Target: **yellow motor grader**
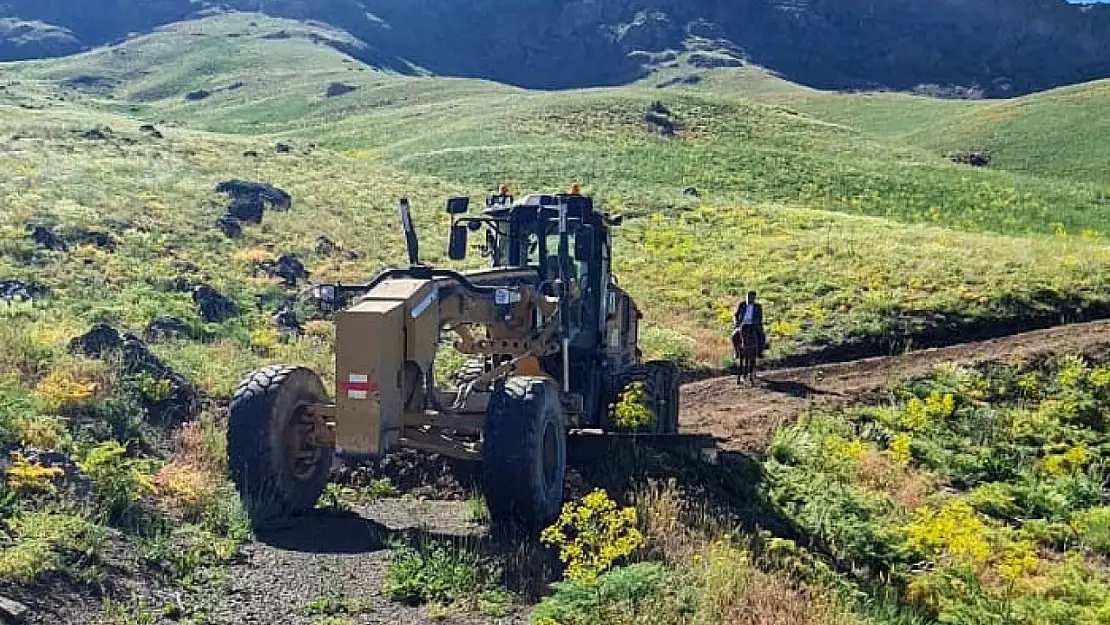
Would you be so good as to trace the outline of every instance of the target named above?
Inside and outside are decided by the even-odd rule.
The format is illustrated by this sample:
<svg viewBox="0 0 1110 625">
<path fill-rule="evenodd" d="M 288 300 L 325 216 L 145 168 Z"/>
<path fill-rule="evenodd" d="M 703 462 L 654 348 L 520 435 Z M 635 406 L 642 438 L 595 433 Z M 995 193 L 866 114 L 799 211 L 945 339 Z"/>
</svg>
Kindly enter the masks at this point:
<svg viewBox="0 0 1110 625">
<path fill-rule="evenodd" d="M 527 195 L 517 200 L 503 186 L 478 214 L 469 214 L 469 197 L 452 197 L 445 203 L 451 222 L 447 254 L 453 261 L 466 258 L 469 234 L 485 230 L 479 250 L 491 260 L 489 269 L 459 271 L 422 265 L 407 198 L 399 201 L 410 266 L 383 270 L 367 284 L 316 286 L 316 297 L 335 306 L 335 386 L 331 395 L 315 372 L 297 365 L 275 365 L 250 373 L 240 384 L 230 405 L 228 440 L 229 471 L 253 517 L 282 517 L 312 509 L 323 490 L 335 455 L 356 459 L 379 457 L 403 446 L 482 463 L 481 483 L 492 520 L 535 527 L 554 520 L 562 504 L 568 433 L 616 434 L 612 406 L 631 382 L 643 382 L 652 424 L 631 436 L 672 437 L 678 433 L 678 371 L 669 361 L 642 362 L 637 343 L 641 312 L 611 274 L 611 230 L 623 220 L 595 209 L 592 199 L 577 192 Z M 454 348 L 470 358 L 445 386 L 435 381 L 435 360 L 443 337 L 455 334 Z"/>
</svg>

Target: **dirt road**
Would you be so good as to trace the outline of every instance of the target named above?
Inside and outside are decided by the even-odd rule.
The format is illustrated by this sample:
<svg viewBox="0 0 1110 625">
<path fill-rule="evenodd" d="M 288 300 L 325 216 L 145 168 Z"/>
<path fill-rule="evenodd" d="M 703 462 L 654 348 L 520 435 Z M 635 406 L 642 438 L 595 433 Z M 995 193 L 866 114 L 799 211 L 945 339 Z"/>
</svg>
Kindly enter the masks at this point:
<svg viewBox="0 0 1110 625">
<path fill-rule="evenodd" d="M 984 341 L 918 351 L 895 357 L 881 357 L 809 367 L 762 372 L 754 386 L 738 385 L 734 375 L 689 383 L 681 390 L 680 423 L 682 431 L 709 433 L 721 439 L 723 448 L 760 456 L 778 425 L 792 420 L 800 413 L 819 406 L 832 406 L 875 391 L 898 379 L 926 375 L 937 365 L 946 362 L 969 364 L 1026 359 L 1054 354 L 1073 353 L 1092 354 L 1110 350 L 1110 320 L 1062 326 Z"/>
</svg>

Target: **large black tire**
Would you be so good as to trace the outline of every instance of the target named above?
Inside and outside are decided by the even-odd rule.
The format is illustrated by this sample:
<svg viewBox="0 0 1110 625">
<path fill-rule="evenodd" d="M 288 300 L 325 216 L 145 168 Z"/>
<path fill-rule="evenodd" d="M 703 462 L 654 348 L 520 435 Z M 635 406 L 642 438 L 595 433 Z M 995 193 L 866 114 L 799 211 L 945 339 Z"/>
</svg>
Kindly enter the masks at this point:
<svg viewBox="0 0 1110 625">
<path fill-rule="evenodd" d="M 615 390 L 613 402 L 618 401 L 621 393 L 632 383 L 641 381 L 644 385 L 647 404 L 656 416 L 655 425 L 649 432 L 660 434 L 670 434 L 678 432 L 679 378 L 677 366 L 672 362 L 659 360 L 629 367 L 619 378 L 619 387 Z"/>
<path fill-rule="evenodd" d="M 516 526 L 531 530 L 547 526 L 557 518 L 561 510 L 566 469 L 566 428 L 557 388 L 546 378 L 521 376 L 511 378 L 495 386 L 485 413 L 482 476 L 483 488 L 492 524 L 499 527 Z"/>
<path fill-rule="evenodd" d="M 311 460 L 298 460 L 290 446 L 299 440 L 294 436 L 298 426 L 303 427 L 302 408 L 309 405 L 328 403 L 327 395 L 321 379 L 311 370 L 301 367 L 273 365 L 251 373 L 238 387 L 230 405 L 227 442 L 229 472 L 255 525 L 262 526 L 312 509 L 325 488 L 334 454 L 334 447 L 315 447 Z"/>
</svg>

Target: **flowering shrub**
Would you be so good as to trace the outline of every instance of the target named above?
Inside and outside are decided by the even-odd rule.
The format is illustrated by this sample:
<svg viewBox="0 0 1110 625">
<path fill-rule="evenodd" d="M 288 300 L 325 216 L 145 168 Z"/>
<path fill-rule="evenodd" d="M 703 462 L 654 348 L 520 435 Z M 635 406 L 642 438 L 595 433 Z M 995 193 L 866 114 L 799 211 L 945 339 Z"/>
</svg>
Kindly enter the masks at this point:
<svg viewBox="0 0 1110 625">
<path fill-rule="evenodd" d="M 544 529 L 541 535 L 541 542 L 559 547 L 559 557 L 567 566 L 565 577 L 572 581 L 593 584 L 615 561 L 632 553 L 643 544 L 643 538 L 636 526 L 637 521 L 635 507 L 619 509 L 603 490 L 597 488 L 577 502 L 565 502 L 560 518 L 552 525 Z"/>
<path fill-rule="evenodd" d="M 12 464 L 5 473 L 7 487 L 14 491 L 47 492 L 53 492 L 52 479 L 60 476 L 64 473 L 62 469 L 55 467 L 44 467 L 37 463 L 29 463 L 20 452 L 12 452 Z"/>
<path fill-rule="evenodd" d="M 913 520 L 906 526 L 907 546 L 931 554 L 969 562 L 981 562 L 986 560 L 990 554 L 987 527 L 976 515 L 973 507 L 963 499 L 954 499 L 947 502 L 937 510 L 926 507 L 915 511 Z"/>
<path fill-rule="evenodd" d="M 97 390 L 96 384 L 80 380 L 76 380 L 64 373 L 53 371 L 36 386 L 36 393 L 47 409 L 51 411 L 57 411 L 77 405 L 91 398 Z"/>
<path fill-rule="evenodd" d="M 907 465 L 911 456 L 910 447 L 911 439 L 909 435 L 905 434 L 898 434 L 893 437 L 889 445 L 889 454 L 891 459 L 896 463 L 900 465 Z"/>
<path fill-rule="evenodd" d="M 656 416 L 646 403 L 646 397 L 645 386 L 643 382 L 632 382 L 621 394 L 619 400 L 614 408 L 614 421 L 617 428 L 623 430 L 633 430 L 642 428 L 649 429 L 653 427 L 656 420 Z"/>
</svg>

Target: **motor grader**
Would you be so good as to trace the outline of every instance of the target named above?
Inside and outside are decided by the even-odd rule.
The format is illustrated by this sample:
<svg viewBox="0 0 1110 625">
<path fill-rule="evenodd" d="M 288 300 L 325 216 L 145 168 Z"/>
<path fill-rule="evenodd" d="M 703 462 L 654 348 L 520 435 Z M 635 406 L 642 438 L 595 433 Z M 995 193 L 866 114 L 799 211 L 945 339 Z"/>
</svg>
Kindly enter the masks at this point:
<svg viewBox="0 0 1110 625">
<path fill-rule="evenodd" d="M 653 423 L 632 435 L 675 436 L 678 422 L 678 375 L 671 362 L 642 362 L 637 342 L 642 313 L 611 273 L 611 231 L 623 218 L 598 211 L 590 198 L 572 187 L 570 193 L 526 195 L 517 200 L 504 188 L 486 198 L 484 211 L 469 215 L 469 197 L 451 197 L 445 205 L 451 221 L 447 253 L 456 262 L 466 258 L 469 234 L 485 230 L 485 241 L 475 247 L 490 260 L 487 268 L 463 271 L 428 266 L 419 261 L 419 248 L 407 198 L 399 202 L 410 266 L 384 270 L 366 284 L 315 286 L 316 298 L 335 306 L 335 379 L 333 400 L 318 374 L 302 366 L 276 364 L 248 374 L 240 384 L 230 405 L 228 435 L 229 471 L 253 517 L 289 516 L 312 508 L 323 490 L 334 457 L 377 458 L 403 446 L 481 463 L 481 484 L 492 521 L 538 526 L 552 521 L 561 509 L 569 432 L 616 433 L 612 406 L 631 382 L 642 381 Z M 455 348 L 470 360 L 443 385 L 435 379 L 437 353 L 452 334 Z"/>
</svg>

